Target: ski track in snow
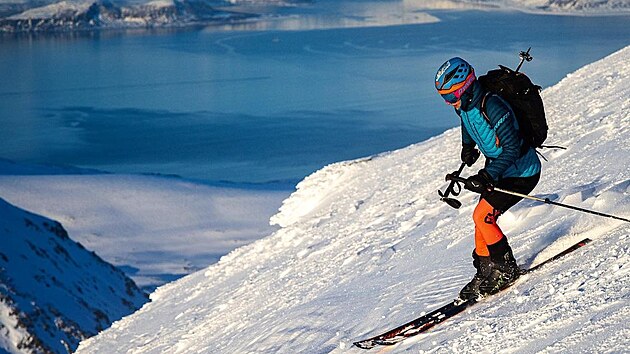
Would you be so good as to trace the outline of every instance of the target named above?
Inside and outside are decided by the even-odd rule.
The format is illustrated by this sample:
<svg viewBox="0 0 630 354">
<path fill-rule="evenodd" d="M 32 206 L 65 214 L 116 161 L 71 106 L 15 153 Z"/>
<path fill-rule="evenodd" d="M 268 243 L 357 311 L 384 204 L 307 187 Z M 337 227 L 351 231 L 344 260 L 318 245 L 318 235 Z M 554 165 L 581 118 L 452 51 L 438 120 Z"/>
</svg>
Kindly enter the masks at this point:
<svg viewBox="0 0 630 354">
<path fill-rule="evenodd" d="M 76 353 L 358 353 L 352 342 L 404 323 L 452 299 L 473 274 L 470 256 L 473 245 L 471 213 L 477 196 L 464 191 L 460 197 L 463 207 L 457 211 L 440 202 L 436 191 L 446 186 L 442 176 L 458 167 L 460 129 L 452 129 L 439 136 L 401 150 L 364 159 L 333 164 L 306 178 L 271 221 L 282 228 L 268 237 L 231 252 L 214 265 L 157 289 L 151 296 L 152 302 L 97 336 L 83 342 Z M 491 352 L 526 353 L 626 352 L 629 344 L 630 224 L 525 200 L 501 217 L 499 222 L 510 239 L 518 262 L 526 266 L 536 264 L 563 248 L 588 236 L 595 241 L 569 256 L 520 279 L 510 290 L 494 296 L 428 332 L 392 348 L 388 352 L 464 353 Z M 550 161 L 543 163 L 543 178 L 533 193 L 557 201 L 626 217 L 630 217 L 630 64 L 630 46 L 608 57 L 579 70 L 543 93 L 551 128 L 548 143 L 568 146 L 568 150 L 543 151 Z M 464 174 L 474 173 L 483 163 L 479 163 Z"/>
</svg>

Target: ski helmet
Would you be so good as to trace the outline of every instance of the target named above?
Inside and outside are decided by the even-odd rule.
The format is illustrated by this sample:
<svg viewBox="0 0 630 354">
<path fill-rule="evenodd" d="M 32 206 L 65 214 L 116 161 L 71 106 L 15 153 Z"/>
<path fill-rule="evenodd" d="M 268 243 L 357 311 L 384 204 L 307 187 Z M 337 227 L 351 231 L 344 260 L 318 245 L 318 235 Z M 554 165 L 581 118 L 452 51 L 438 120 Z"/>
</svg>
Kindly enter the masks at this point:
<svg viewBox="0 0 630 354">
<path fill-rule="evenodd" d="M 445 62 L 439 69 L 436 74 L 435 83 L 437 91 L 444 99 L 447 103 L 452 105 L 457 103 L 460 99 L 462 95 L 471 85 L 476 79 L 472 66 L 464 60 L 458 57 L 455 57 Z"/>
</svg>

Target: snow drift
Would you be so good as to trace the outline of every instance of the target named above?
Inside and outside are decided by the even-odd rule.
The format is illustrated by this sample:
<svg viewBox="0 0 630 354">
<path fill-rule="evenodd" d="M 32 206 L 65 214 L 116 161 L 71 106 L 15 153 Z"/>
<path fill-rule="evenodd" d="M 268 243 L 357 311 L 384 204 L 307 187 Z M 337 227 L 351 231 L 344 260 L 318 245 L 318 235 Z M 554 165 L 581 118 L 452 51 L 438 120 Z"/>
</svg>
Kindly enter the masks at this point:
<svg viewBox="0 0 630 354">
<path fill-rule="evenodd" d="M 473 227 L 470 217 L 477 197 L 471 193 L 461 193 L 462 209 L 456 210 L 439 201 L 436 190 L 444 186 L 443 176 L 459 164 L 459 129 L 452 129 L 439 136 L 404 149 L 359 160 L 333 164 L 306 178 L 271 221 L 283 227 L 269 237 L 235 250 L 213 266 L 158 289 L 151 297 L 153 301 L 97 336 L 82 342 L 77 353 L 187 353 L 194 352 L 217 353 L 323 353 L 360 352 L 350 343 L 405 322 L 452 299 L 473 274 L 470 256 L 473 245 Z M 528 266 L 587 236 L 595 241 L 566 258 L 521 279 L 510 290 L 487 299 L 464 314 L 394 348 L 399 351 L 464 352 L 576 352 L 580 351 L 623 352 L 630 345 L 629 305 L 630 224 L 524 200 L 498 221 L 512 242 L 518 263 Z M 557 201 L 628 217 L 630 213 L 630 86 L 630 46 L 600 61 L 580 69 L 543 93 L 551 128 L 548 142 L 567 146 L 568 150 L 546 151 L 543 176 L 534 193 Z M 474 173 L 481 166 L 480 162 L 465 172 Z"/>
</svg>

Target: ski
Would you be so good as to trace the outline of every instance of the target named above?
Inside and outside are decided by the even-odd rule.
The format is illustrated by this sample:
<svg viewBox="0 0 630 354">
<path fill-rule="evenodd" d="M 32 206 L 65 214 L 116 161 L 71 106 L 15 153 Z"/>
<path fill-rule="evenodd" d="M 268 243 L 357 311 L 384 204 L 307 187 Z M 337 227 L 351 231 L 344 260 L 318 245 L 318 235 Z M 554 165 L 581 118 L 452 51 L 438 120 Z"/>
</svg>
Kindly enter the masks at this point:
<svg viewBox="0 0 630 354">
<path fill-rule="evenodd" d="M 466 300 L 456 299 L 435 310 L 409 322 L 396 328 L 374 337 L 352 343 L 356 346 L 363 349 L 370 349 L 380 345 L 394 345 L 408 338 L 424 332 L 436 325 L 462 312 L 475 304 L 481 300 L 475 299 Z M 591 242 L 591 239 L 586 238 L 581 241 L 537 265 L 528 269 L 523 270 L 523 274 L 531 273 L 551 262 L 557 260 Z M 508 286 L 500 291 L 503 291 L 511 286 Z"/>
</svg>

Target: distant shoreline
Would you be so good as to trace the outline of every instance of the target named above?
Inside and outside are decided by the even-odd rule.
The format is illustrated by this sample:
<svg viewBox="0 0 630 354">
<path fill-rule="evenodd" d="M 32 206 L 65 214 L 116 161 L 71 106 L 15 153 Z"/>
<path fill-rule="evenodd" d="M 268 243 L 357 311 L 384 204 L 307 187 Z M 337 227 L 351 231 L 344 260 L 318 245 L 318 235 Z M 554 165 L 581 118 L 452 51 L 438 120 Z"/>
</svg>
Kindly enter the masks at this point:
<svg viewBox="0 0 630 354">
<path fill-rule="evenodd" d="M 43 6 L 30 8 L 23 3 L 8 3 L 0 4 L 0 37 L 10 34 L 64 34 L 68 33 L 133 32 L 152 33 L 185 29 L 219 28 L 227 26 L 227 30 L 290 30 L 291 22 L 295 20 L 296 16 L 305 19 L 315 19 L 319 16 L 330 16 L 326 11 L 328 4 L 322 4 L 318 9 L 316 1 L 310 2 L 295 0 L 267 3 L 263 1 L 259 3 L 212 6 L 207 2 L 192 0 L 167 0 L 163 2 L 149 2 L 142 4 L 131 4 L 119 5 L 106 0 L 99 0 L 91 2 L 60 1 Z M 351 22 L 364 23 L 359 27 L 403 25 L 407 24 L 428 23 L 439 20 L 430 14 L 435 11 L 513 11 L 535 15 L 545 15 L 589 17 L 630 16 L 630 1 L 626 4 L 617 4 L 617 8 L 613 7 L 599 6 L 588 7 L 589 3 L 575 4 L 571 7 L 563 7 L 561 3 L 554 6 L 553 0 L 544 6 L 522 6 L 512 1 L 484 1 L 474 2 L 455 0 L 438 1 L 406 2 L 402 6 L 400 17 L 371 25 L 369 16 L 365 18 L 352 18 L 340 13 L 336 14 L 343 23 L 342 27 L 354 27 Z M 312 28 L 300 29 L 328 29 L 314 24 Z M 310 6 L 300 8 L 304 3 Z"/>
</svg>

